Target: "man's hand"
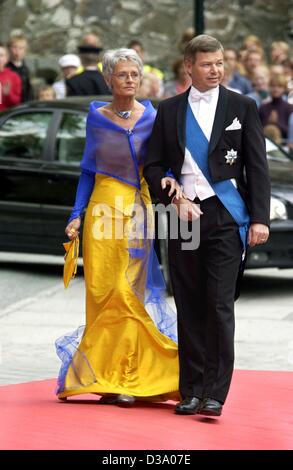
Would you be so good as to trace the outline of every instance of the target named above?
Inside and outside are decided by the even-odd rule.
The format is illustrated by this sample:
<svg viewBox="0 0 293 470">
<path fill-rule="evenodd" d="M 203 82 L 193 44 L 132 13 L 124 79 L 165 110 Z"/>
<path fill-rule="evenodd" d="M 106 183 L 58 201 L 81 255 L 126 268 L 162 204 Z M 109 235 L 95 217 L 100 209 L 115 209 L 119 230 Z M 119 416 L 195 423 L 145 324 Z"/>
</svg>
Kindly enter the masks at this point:
<svg viewBox="0 0 293 470">
<path fill-rule="evenodd" d="M 249 229 L 248 239 L 248 243 L 250 247 L 253 247 L 257 245 L 266 243 L 268 239 L 269 235 L 269 228 L 265 225 L 257 223 L 252 223 Z"/>
<path fill-rule="evenodd" d="M 173 200 L 172 204 L 176 207 L 177 213 L 180 219 L 184 221 L 195 220 L 197 220 L 203 213 L 200 209 L 198 205 L 195 204 L 189 200 L 183 197 L 181 197 L 181 198 Z"/>
</svg>

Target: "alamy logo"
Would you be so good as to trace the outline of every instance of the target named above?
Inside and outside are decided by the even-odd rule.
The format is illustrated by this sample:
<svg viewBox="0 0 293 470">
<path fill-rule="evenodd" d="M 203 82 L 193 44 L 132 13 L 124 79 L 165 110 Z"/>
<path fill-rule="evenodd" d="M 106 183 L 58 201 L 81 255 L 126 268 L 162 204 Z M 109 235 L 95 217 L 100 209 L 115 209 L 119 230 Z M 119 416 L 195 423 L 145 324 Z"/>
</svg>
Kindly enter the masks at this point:
<svg viewBox="0 0 293 470">
<path fill-rule="evenodd" d="M 194 250 L 198 248 L 200 240 L 200 219 L 189 221 L 182 220 L 178 217 L 176 209 L 171 204 L 166 207 L 162 204 L 148 204 L 144 206 L 140 204 L 135 204 L 125 205 L 123 197 L 116 195 L 114 207 L 106 204 L 96 204 L 93 208 L 92 215 L 95 219 L 92 228 L 92 233 L 95 239 L 122 239 L 125 237 L 132 240 L 154 239 L 155 235 L 155 219 L 157 222 L 156 226 L 157 228 L 156 235 L 157 239 L 167 239 L 165 238 L 180 240 L 182 250 Z"/>
</svg>

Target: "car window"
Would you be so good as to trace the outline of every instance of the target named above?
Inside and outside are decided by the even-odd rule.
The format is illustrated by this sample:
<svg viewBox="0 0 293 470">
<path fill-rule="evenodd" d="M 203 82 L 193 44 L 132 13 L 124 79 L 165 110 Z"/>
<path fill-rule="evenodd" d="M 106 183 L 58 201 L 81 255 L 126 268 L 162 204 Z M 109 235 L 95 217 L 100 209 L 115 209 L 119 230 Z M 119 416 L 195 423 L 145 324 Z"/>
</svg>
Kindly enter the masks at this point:
<svg viewBox="0 0 293 470">
<path fill-rule="evenodd" d="M 290 159 L 283 150 L 279 148 L 274 142 L 267 138 L 265 139 L 266 143 L 266 147 L 267 157 L 270 160 L 276 160 L 286 162 L 290 161 Z"/>
<path fill-rule="evenodd" d="M 80 163 L 84 149 L 86 128 L 86 114 L 68 113 L 64 113 L 57 136 L 57 153 L 56 158 L 61 162 L 67 162 Z"/>
<path fill-rule="evenodd" d="M 14 115 L 9 118 L 5 122 L 0 129 L 0 157 L 11 157 L 29 159 L 41 159 L 45 140 L 47 135 L 47 132 L 51 117 L 51 113 L 43 112 L 38 112 L 34 113 L 26 113 Z"/>
</svg>

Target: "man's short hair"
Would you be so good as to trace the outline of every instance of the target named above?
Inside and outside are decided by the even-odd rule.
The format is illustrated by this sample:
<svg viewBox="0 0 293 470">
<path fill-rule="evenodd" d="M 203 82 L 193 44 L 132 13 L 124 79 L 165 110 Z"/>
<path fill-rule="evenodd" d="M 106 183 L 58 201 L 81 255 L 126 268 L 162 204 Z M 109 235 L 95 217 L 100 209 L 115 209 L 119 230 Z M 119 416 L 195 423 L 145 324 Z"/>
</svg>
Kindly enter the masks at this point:
<svg viewBox="0 0 293 470">
<path fill-rule="evenodd" d="M 190 60 L 195 62 L 197 52 L 216 52 L 220 50 L 224 53 L 224 49 L 220 41 L 213 37 L 208 35 L 199 35 L 190 40 L 185 49 L 184 56 L 184 60 Z"/>
<path fill-rule="evenodd" d="M 27 38 L 25 36 L 21 35 L 13 35 L 15 36 L 11 36 L 8 42 L 8 47 L 10 47 L 14 44 L 20 42 L 22 42 L 26 44 L 27 45 L 28 43 Z"/>
</svg>

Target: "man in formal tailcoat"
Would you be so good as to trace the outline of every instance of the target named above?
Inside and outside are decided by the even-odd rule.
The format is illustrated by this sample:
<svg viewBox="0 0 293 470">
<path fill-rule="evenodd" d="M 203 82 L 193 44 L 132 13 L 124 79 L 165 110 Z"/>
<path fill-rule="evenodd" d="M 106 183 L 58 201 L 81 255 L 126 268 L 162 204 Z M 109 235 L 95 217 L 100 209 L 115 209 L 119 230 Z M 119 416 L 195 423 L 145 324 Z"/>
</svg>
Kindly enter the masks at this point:
<svg viewBox="0 0 293 470">
<path fill-rule="evenodd" d="M 226 89 L 220 84 L 224 74 L 223 47 L 217 39 L 207 35 L 200 35 L 190 40 L 185 51 L 185 66 L 192 80 L 192 87 L 184 93 L 163 101 L 159 105 L 145 163 L 144 175 L 153 193 L 166 205 L 173 203 L 181 220 L 200 220 L 200 243 L 198 249 L 186 250 L 180 238 L 169 240 L 169 264 L 173 290 L 178 316 L 178 338 L 180 373 L 179 385 L 182 399 L 177 405 L 175 411 L 179 414 L 202 414 L 210 416 L 219 416 L 228 393 L 233 372 L 234 354 L 234 302 L 237 282 L 247 247 L 265 243 L 269 234 L 270 212 L 270 183 L 263 132 L 255 103 L 252 99 Z M 161 182 L 167 171 L 183 186 L 185 197 L 177 199 L 168 196 L 168 188 L 163 188 Z"/>
</svg>

